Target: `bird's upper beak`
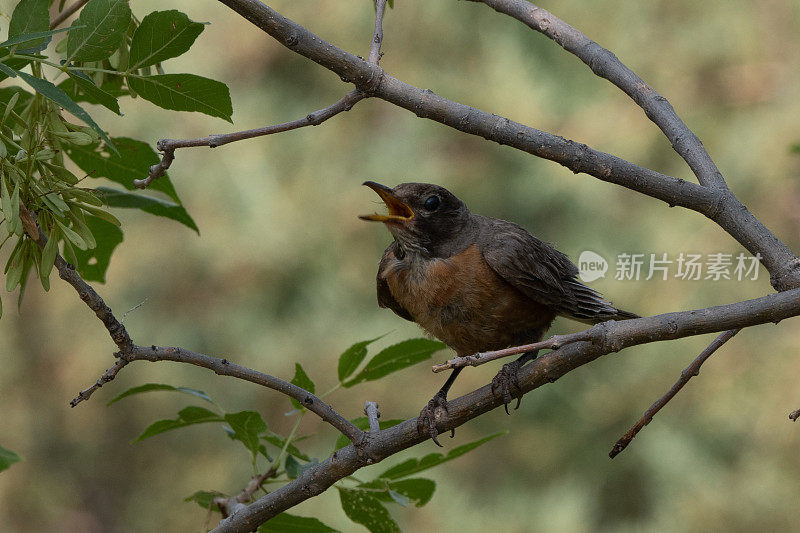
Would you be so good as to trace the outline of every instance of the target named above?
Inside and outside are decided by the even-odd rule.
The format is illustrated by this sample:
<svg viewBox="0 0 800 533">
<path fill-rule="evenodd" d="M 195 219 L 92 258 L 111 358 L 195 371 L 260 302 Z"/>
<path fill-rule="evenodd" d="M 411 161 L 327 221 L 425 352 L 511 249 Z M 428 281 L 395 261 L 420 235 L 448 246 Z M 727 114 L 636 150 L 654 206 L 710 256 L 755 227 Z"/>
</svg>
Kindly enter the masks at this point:
<svg viewBox="0 0 800 533">
<path fill-rule="evenodd" d="M 409 221 L 414 218 L 414 213 L 410 206 L 397 198 L 393 193 L 391 188 L 372 181 L 367 181 L 362 184 L 374 190 L 379 195 L 386 205 L 389 211 L 388 215 L 383 215 L 375 213 L 368 215 L 360 215 L 359 218 L 368 221 L 376 221 L 390 223 L 404 223 Z"/>
</svg>

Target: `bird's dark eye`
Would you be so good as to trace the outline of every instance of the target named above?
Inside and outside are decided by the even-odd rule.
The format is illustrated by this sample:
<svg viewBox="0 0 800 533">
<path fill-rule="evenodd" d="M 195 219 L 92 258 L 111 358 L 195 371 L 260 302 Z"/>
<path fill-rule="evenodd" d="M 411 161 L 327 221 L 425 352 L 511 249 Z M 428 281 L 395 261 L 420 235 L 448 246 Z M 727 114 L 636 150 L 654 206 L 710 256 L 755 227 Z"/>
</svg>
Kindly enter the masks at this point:
<svg viewBox="0 0 800 533">
<path fill-rule="evenodd" d="M 424 204 L 424 208 L 428 211 L 435 211 L 439 207 L 440 203 L 440 198 L 437 196 L 432 196 L 426 199 Z"/>
</svg>

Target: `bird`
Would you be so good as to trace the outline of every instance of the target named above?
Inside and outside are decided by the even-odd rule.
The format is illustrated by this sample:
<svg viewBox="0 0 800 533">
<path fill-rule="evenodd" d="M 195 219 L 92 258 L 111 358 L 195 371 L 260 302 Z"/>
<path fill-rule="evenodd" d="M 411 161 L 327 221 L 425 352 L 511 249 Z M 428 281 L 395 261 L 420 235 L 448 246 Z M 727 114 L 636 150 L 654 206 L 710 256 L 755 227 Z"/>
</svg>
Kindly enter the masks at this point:
<svg viewBox="0 0 800 533">
<path fill-rule="evenodd" d="M 577 268 L 566 255 L 513 222 L 471 213 L 464 202 L 440 185 L 412 182 L 399 184 L 393 188 L 368 180 L 364 185 L 376 192 L 387 207 L 388 214 L 359 215 L 362 220 L 383 223 L 394 238 L 380 259 L 376 280 L 378 304 L 404 319 L 415 322 L 430 335 L 438 339 L 462 356 L 540 341 L 558 315 L 593 325 L 604 321 L 638 318 L 636 314 L 616 308 L 599 293 L 579 281 Z M 418 427 L 420 434 L 427 432 L 437 446 L 441 446 L 435 424 L 438 411 L 447 411 L 447 394 L 463 368 L 454 368 L 443 386 L 420 412 Z M 492 390 L 501 392 L 506 412 L 514 389 L 519 393 L 516 373 L 523 365 L 537 356 L 536 351 L 523 354 L 515 361 L 504 365 L 492 381 Z M 517 394 L 517 409 L 522 396 Z"/>
</svg>

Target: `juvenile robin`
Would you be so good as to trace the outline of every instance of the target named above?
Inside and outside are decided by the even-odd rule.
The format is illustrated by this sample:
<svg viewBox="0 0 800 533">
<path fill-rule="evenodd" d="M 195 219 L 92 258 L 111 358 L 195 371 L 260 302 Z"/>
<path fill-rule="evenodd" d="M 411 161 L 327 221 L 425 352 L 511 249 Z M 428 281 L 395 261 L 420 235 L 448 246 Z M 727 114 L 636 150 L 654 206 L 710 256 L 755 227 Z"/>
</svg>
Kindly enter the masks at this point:
<svg viewBox="0 0 800 533">
<path fill-rule="evenodd" d="M 577 281 L 578 269 L 565 255 L 513 222 L 472 214 L 464 203 L 442 186 L 420 183 L 404 183 L 391 188 L 368 180 L 363 184 L 374 190 L 386 204 L 389 213 L 359 216 L 362 220 L 383 222 L 395 239 L 383 253 L 377 272 L 377 294 L 379 306 L 390 309 L 400 317 L 417 323 L 428 333 L 445 343 L 460 356 L 536 342 L 543 338 L 557 315 L 590 324 L 639 316 L 616 308 L 596 291 Z M 435 418 L 437 409 L 447 409 L 447 394 L 462 369 L 457 367 L 419 415 L 419 432 L 427 431 L 438 446 Z M 537 352 L 528 352 L 512 363 L 506 364 L 493 380 L 492 389 L 502 391 L 506 412 L 514 389 L 520 401 L 516 373 L 525 363 L 536 357 Z"/>
</svg>

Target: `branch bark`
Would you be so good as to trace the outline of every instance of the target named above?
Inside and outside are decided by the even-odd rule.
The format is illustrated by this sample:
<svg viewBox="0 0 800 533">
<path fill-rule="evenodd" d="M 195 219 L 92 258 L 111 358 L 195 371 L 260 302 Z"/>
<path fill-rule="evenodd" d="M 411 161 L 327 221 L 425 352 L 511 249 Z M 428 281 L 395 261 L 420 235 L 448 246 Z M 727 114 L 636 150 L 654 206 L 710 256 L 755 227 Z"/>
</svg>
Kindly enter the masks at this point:
<svg viewBox="0 0 800 533">
<path fill-rule="evenodd" d="M 666 202 L 671 206 L 678 205 L 701 213 L 722 227 L 754 256 L 758 255 L 769 272 L 772 285 L 777 291 L 800 287 L 800 259 L 774 235 L 725 187 L 708 187 L 691 183 L 644 168 L 607 153 L 601 152 L 579 143 L 441 97 L 398 80 L 380 68 L 331 44 L 257 0 L 218 0 L 295 52 L 304 56 L 338 75 L 370 96 L 377 97 L 413 112 L 418 116 L 430 119 L 462 131 L 554 161 L 577 173 L 582 172 Z M 691 160 L 701 156 L 690 150 L 685 152 Z M 678 145 L 688 141 L 675 138 Z"/>
<path fill-rule="evenodd" d="M 653 418 L 688 382 L 693 377 L 699 375 L 700 368 L 705 361 L 718 349 L 725 343 L 738 333 L 741 329 L 732 329 L 721 334 L 707 347 L 700 354 L 687 368 L 682 371 L 679 379 L 666 394 L 657 400 L 629 430 L 626 434 L 617 441 L 609 453 L 609 457 L 613 459 L 615 457 L 624 450 L 642 429 L 651 422 Z"/>
<path fill-rule="evenodd" d="M 778 321 L 800 314 L 800 288 L 772 294 L 756 299 L 704 309 L 680 312 L 617 322 L 611 321 L 599 324 L 587 330 L 588 340 L 569 344 L 559 349 L 548 353 L 521 368 L 518 375 L 520 390 L 524 394 L 556 380 L 567 373 L 602 356 L 635 345 L 708 333 Z M 376 463 L 392 455 L 426 440 L 428 436 L 419 434 L 416 417 L 370 437 L 363 447 L 357 448 L 351 445 L 336 452 L 324 461 L 306 471 L 294 481 L 261 498 L 246 508 L 225 520 L 213 531 L 217 533 L 245 533 L 287 509 L 323 492 L 338 480 L 350 475 L 361 467 Z M 436 420 L 436 427 L 441 434 L 504 404 L 502 394 L 493 392 L 489 384 L 468 394 L 448 402 L 448 411 Z"/>
</svg>

